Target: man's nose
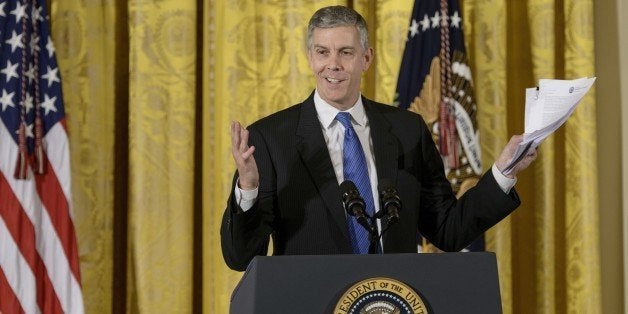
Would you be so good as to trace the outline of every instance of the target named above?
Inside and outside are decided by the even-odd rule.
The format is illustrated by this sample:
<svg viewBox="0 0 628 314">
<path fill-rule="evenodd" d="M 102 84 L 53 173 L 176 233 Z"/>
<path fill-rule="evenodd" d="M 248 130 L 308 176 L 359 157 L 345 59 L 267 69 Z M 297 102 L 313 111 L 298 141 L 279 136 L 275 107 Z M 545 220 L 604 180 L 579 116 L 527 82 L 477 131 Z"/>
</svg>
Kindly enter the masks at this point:
<svg viewBox="0 0 628 314">
<path fill-rule="evenodd" d="M 341 64 L 339 58 L 340 57 L 336 54 L 334 54 L 330 56 L 329 62 L 327 66 L 327 69 L 333 71 L 337 71 L 341 69 Z"/>
</svg>

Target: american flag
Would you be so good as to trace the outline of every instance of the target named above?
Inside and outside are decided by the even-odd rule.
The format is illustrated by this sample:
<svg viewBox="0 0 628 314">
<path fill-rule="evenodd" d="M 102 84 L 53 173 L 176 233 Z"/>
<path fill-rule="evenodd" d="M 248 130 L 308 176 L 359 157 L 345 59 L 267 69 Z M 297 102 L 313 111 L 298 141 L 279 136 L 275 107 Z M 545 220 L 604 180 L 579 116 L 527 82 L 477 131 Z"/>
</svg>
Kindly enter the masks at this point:
<svg viewBox="0 0 628 314">
<path fill-rule="evenodd" d="M 70 164 L 70 159 L 59 71 L 55 57 L 55 50 L 50 36 L 49 21 L 45 0 L 0 0 L 0 127 L 0 312 L 5 314 L 14 313 L 84 313 L 77 244 L 72 218 Z"/>
<path fill-rule="evenodd" d="M 433 138 L 438 146 L 445 165 L 445 172 L 455 192 L 460 193 L 475 185 L 482 171 L 477 116 L 477 109 L 473 89 L 472 78 L 465 51 L 461 12 L 457 0 L 415 0 L 407 35 L 407 39 L 397 84 L 395 99 L 395 105 L 421 114 L 432 131 Z M 475 250 L 483 250 L 483 242 L 481 239 L 472 245 Z"/>
</svg>

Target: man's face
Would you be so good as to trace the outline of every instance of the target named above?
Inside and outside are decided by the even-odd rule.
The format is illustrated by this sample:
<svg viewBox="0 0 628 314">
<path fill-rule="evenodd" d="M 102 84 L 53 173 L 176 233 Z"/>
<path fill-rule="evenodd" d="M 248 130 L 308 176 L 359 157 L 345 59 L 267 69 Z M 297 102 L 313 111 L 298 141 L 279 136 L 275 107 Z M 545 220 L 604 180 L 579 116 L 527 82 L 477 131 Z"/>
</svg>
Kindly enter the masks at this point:
<svg viewBox="0 0 628 314">
<path fill-rule="evenodd" d="M 331 28 L 317 28 L 312 31 L 311 46 L 308 52 L 308 58 L 309 64 L 316 78 L 318 91 L 323 100 L 340 110 L 346 110 L 354 105 L 359 95 L 361 78 L 362 73 L 367 70 L 372 61 L 373 52 L 371 48 L 364 50 L 361 45 L 357 28 L 353 26 L 343 26 Z"/>
</svg>

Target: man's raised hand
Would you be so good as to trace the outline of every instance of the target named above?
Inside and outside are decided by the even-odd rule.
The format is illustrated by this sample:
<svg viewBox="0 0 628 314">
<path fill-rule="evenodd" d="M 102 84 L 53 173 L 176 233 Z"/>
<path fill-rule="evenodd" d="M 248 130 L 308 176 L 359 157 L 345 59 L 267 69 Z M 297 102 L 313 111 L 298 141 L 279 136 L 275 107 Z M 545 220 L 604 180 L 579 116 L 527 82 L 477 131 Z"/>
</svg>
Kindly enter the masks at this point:
<svg viewBox="0 0 628 314">
<path fill-rule="evenodd" d="M 253 154 L 255 147 L 248 145 L 249 131 L 245 128 L 237 121 L 232 121 L 231 126 L 232 154 L 238 170 L 239 178 L 239 187 L 244 190 L 252 190 L 257 188 L 259 184 L 259 172 Z"/>
</svg>

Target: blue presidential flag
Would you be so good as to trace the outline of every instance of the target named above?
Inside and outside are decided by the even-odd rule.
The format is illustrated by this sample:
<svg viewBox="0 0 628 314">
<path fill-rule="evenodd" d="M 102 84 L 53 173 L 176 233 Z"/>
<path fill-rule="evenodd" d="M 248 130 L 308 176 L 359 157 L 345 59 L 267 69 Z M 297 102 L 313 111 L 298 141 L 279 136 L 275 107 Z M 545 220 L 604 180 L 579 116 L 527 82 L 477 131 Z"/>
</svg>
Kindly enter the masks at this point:
<svg viewBox="0 0 628 314">
<path fill-rule="evenodd" d="M 421 114 L 430 129 L 443 159 L 446 175 L 458 197 L 476 184 L 482 172 L 481 158 L 477 122 L 477 107 L 473 91 L 472 77 L 465 50 L 462 17 L 457 0 L 415 0 L 407 35 L 407 40 L 400 69 L 394 103 L 399 107 Z M 471 245 L 472 250 L 484 250 L 483 239 Z M 420 239 L 419 244 L 421 250 L 430 251 L 428 243 Z"/>
</svg>

